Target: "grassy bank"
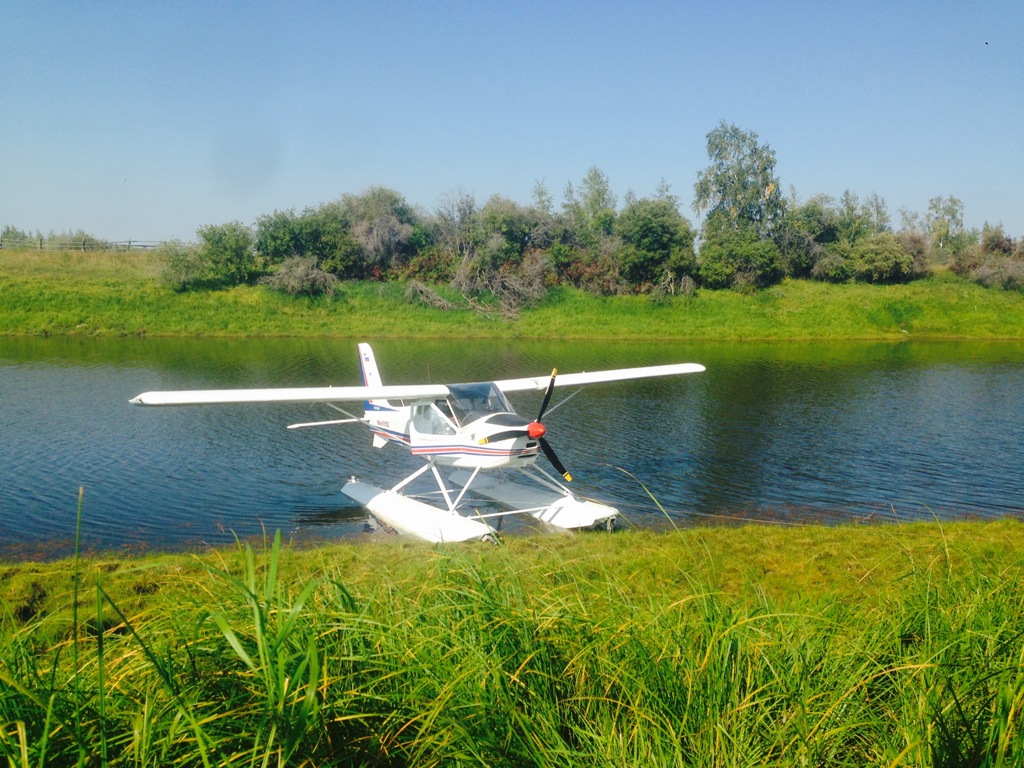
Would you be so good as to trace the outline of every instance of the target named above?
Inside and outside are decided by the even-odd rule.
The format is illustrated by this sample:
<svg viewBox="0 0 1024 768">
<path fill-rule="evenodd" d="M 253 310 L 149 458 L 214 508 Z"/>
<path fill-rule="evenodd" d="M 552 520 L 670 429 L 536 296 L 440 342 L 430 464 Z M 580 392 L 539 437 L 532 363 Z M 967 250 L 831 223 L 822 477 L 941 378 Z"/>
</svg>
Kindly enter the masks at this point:
<svg viewBox="0 0 1024 768">
<path fill-rule="evenodd" d="M 1024 293 L 985 288 L 948 275 L 896 286 L 836 285 L 794 280 L 749 296 L 729 291 L 699 291 L 695 296 L 654 299 L 645 296 L 597 297 L 570 289 L 556 289 L 543 305 L 527 310 L 515 321 L 487 318 L 469 310 L 441 310 L 409 303 L 400 284 L 348 284 L 337 297 L 314 299 L 288 296 L 255 286 L 179 294 L 160 282 L 157 258 L 151 253 L 68 253 L 0 251 L 0 333 L 20 335 L 268 336 L 534 338 L 801 340 L 936 338 L 1024 339 Z"/>
<path fill-rule="evenodd" d="M 516 539 L 499 548 L 436 548 L 397 540 L 300 551 L 259 545 L 206 554 L 0 566 L 0 753 L 13 765 L 461 765 L 886 766 L 1019 765 L 1024 748 L 1020 730 L 1024 691 L 1021 560 L 1024 526 L 1003 522 L 828 528 L 703 528 L 658 535 L 643 532 Z"/>
</svg>

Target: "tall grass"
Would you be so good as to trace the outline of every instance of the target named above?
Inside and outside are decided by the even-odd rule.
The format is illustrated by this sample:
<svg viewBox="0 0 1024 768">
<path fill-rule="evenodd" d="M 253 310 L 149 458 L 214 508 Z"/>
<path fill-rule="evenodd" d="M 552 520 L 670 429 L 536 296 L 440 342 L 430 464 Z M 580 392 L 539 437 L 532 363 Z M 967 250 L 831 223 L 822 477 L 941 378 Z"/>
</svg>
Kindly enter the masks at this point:
<svg viewBox="0 0 1024 768">
<path fill-rule="evenodd" d="M 402 285 L 395 283 L 349 283 L 332 297 L 289 296 L 262 286 L 239 286 L 222 290 L 179 293 L 159 280 L 159 256 L 151 253 L 0 251 L 0 333 L 45 335 L 282 336 L 504 338 L 519 337 L 585 339 L 818 339 L 995 338 L 1018 339 L 1024 337 L 1024 293 L 983 287 L 949 274 L 904 285 L 839 285 L 791 280 L 752 295 L 726 291 L 700 291 L 694 296 L 652 298 L 645 296 L 599 297 L 568 288 L 556 288 L 540 306 L 523 311 L 517 320 L 498 320 L 463 309 L 448 311 L 408 302 Z"/>
<path fill-rule="evenodd" d="M 78 633 L 70 624 L 70 564 L 9 567 L 0 572 L 4 608 L 0 625 L 0 754 L 11 765 L 463 765 L 884 766 L 1019 765 L 1024 755 L 1020 715 L 1024 702 L 1024 592 L 1020 579 L 1021 526 L 1003 523 L 874 528 L 802 529 L 799 533 L 743 528 L 509 541 L 501 549 L 437 548 L 403 543 L 298 551 L 274 541 L 190 558 L 185 556 L 77 563 L 94 575 L 79 597 L 92 614 Z M 48 593 L 32 612 L 22 610 L 30 583 Z"/>
</svg>

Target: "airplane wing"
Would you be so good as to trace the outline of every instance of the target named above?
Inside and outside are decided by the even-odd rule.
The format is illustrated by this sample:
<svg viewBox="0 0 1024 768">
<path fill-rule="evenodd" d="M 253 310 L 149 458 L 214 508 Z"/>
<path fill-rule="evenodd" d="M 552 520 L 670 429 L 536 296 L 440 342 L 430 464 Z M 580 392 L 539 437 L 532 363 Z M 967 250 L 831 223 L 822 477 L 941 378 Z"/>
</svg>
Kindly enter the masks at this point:
<svg viewBox="0 0 1024 768">
<path fill-rule="evenodd" d="M 558 374 L 555 379 L 555 387 L 576 386 L 627 380 L 703 372 L 706 368 L 700 364 L 686 363 L 577 373 L 569 374 Z M 550 383 L 550 376 L 534 377 L 497 381 L 493 383 L 503 392 L 529 391 L 533 390 L 540 391 L 546 390 Z"/>
<path fill-rule="evenodd" d="M 132 405 L 147 406 L 171 406 L 227 404 L 278 403 L 355 402 L 370 400 L 430 401 L 447 397 L 451 393 L 446 385 L 382 385 L 376 386 L 315 387 L 254 389 L 157 391 L 142 393 L 129 401 Z M 555 387 L 572 386 L 693 373 L 704 371 L 704 365 L 686 363 L 557 375 Z M 502 392 L 543 391 L 549 386 L 550 376 L 495 381 L 494 383 Z"/>
<path fill-rule="evenodd" d="M 433 400 L 447 397 L 449 390 L 445 385 L 393 385 L 386 386 L 307 387 L 295 388 L 209 390 L 157 391 L 142 393 L 129 401 L 132 405 L 149 406 L 167 406 L 257 403 L 286 403 L 353 402 L 381 399 L 410 400 Z"/>
</svg>

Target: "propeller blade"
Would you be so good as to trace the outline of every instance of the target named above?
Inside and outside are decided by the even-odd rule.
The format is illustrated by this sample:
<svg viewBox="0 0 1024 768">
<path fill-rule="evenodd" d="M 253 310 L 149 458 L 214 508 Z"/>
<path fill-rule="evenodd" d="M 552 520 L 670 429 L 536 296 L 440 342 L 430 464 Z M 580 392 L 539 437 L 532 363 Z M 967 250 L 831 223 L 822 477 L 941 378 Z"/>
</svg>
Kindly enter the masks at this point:
<svg viewBox="0 0 1024 768">
<path fill-rule="evenodd" d="M 535 421 L 539 422 L 541 421 L 550 401 L 553 391 L 557 374 L 557 368 L 552 370 L 551 377 L 540 407 L 539 413 Z"/>
<path fill-rule="evenodd" d="M 544 438 L 540 438 L 539 443 L 545 455 L 553 466 L 562 476 L 568 482 L 572 482 L 572 477 L 558 458 L 554 451 L 549 444 Z"/>
<path fill-rule="evenodd" d="M 546 432 L 544 425 L 538 422 L 531 422 L 521 427 L 499 432 L 479 439 L 477 443 L 483 445 L 492 442 L 496 442 L 509 439 L 519 438 L 524 436 L 531 440 L 537 440 L 542 437 Z"/>
</svg>

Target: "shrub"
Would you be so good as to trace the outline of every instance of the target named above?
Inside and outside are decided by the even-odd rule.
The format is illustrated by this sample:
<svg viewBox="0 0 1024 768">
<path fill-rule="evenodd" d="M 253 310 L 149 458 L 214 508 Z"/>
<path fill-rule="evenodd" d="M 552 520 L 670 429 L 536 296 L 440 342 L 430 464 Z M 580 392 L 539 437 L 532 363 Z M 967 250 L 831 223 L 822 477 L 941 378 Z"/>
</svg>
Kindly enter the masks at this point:
<svg viewBox="0 0 1024 768">
<path fill-rule="evenodd" d="M 952 256 L 949 260 L 949 269 L 956 274 L 963 276 L 968 276 L 972 274 L 981 267 L 985 260 L 984 255 L 979 248 L 970 248 L 962 251 Z"/>
<path fill-rule="evenodd" d="M 624 245 L 618 253 L 622 276 L 637 289 L 642 290 L 649 287 L 655 280 L 665 259 L 664 254 L 654 251 L 642 250 L 632 245 Z"/>
<path fill-rule="evenodd" d="M 619 252 L 623 277 L 637 287 L 644 288 L 659 281 L 665 272 L 670 270 L 677 279 L 694 272 L 696 266 L 693 247 L 695 237 L 689 223 L 678 211 L 672 199 L 643 199 L 632 201 L 618 217 L 615 227 L 624 245 Z"/>
<path fill-rule="evenodd" d="M 1008 255 L 1013 254 L 1015 247 L 1014 241 L 1006 235 L 1001 224 L 994 227 L 990 225 L 986 222 L 982 229 L 981 238 L 981 250 L 986 253 Z"/>
<path fill-rule="evenodd" d="M 254 244 L 256 251 L 266 264 L 280 264 L 290 257 L 304 255 L 302 220 L 292 211 L 274 211 L 274 213 L 262 216 L 257 220 Z"/>
<path fill-rule="evenodd" d="M 980 284 L 989 287 L 998 287 L 1009 290 L 1017 290 L 1024 289 L 1024 260 L 1013 258 L 989 257 L 971 272 L 971 279 Z"/>
<path fill-rule="evenodd" d="M 621 264 L 613 248 L 603 248 L 599 253 L 593 254 L 582 252 L 580 260 L 573 265 L 569 273 L 570 281 L 579 288 L 596 295 L 622 295 L 630 293 L 631 286 L 621 273 Z"/>
<path fill-rule="evenodd" d="M 548 249 L 548 256 L 555 275 L 558 281 L 574 282 L 574 273 L 579 270 L 575 269 L 583 258 L 582 253 L 572 246 L 562 242 L 554 242 Z"/>
<path fill-rule="evenodd" d="M 241 284 L 249 281 L 256 272 L 254 237 L 250 228 L 237 221 L 221 225 L 208 225 L 197 230 L 197 234 L 202 242 L 200 247 L 203 256 L 211 266 L 214 278 L 228 284 Z"/>
<path fill-rule="evenodd" d="M 913 274 L 914 259 L 904 249 L 900 242 L 890 233 L 880 233 L 869 237 L 857 243 L 853 248 L 853 255 L 855 275 L 859 279 L 875 283 L 890 283 L 908 280 Z"/>
<path fill-rule="evenodd" d="M 450 253 L 432 245 L 418 251 L 410 260 L 400 275 L 410 278 L 439 284 L 448 282 L 453 279 L 455 272 L 455 266 L 454 259 Z"/>
<path fill-rule="evenodd" d="M 912 259 L 912 277 L 921 277 L 927 275 L 929 271 L 929 262 L 930 252 L 928 240 L 922 233 L 910 230 L 906 230 L 894 235 L 904 250 Z"/>
<path fill-rule="evenodd" d="M 834 283 L 848 282 L 854 276 L 854 264 L 849 255 L 849 249 L 845 247 L 837 247 L 838 244 L 825 250 L 823 255 L 816 261 L 811 271 L 811 276 L 817 280 Z"/>
<path fill-rule="evenodd" d="M 708 288 L 760 288 L 777 282 L 783 275 L 780 253 L 774 242 L 759 238 L 753 229 L 732 230 L 727 228 L 711 232 L 701 248 L 699 258 L 699 275 Z"/>
<path fill-rule="evenodd" d="M 213 276 L 213 269 L 205 253 L 196 245 L 174 240 L 165 243 L 159 247 L 156 253 L 164 262 L 162 278 L 176 290 L 182 292 L 209 282 Z"/>
<path fill-rule="evenodd" d="M 315 258 L 292 257 L 285 260 L 275 272 L 261 279 L 260 283 L 277 290 L 294 295 L 305 295 L 309 296 L 332 295 L 337 291 L 339 281 L 336 276 L 324 271 L 318 266 Z"/>
</svg>

